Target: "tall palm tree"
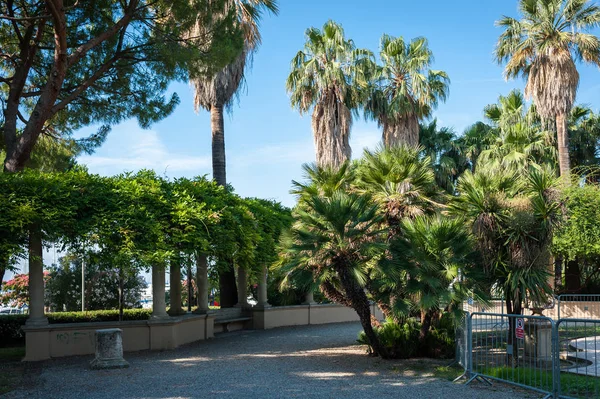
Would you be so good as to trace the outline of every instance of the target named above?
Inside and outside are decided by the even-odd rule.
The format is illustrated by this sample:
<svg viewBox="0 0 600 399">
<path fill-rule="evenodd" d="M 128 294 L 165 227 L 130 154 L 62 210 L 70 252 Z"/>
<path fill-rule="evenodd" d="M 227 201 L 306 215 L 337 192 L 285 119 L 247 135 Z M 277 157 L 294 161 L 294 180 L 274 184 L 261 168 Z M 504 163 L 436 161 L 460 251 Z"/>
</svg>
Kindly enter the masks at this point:
<svg viewBox="0 0 600 399">
<path fill-rule="evenodd" d="M 225 107 L 230 106 L 244 79 L 245 68 L 261 41 L 261 35 L 259 29 L 259 23 L 265 11 L 274 13 L 278 12 L 277 0 L 225 0 L 224 16 L 233 13 L 244 36 L 244 44 L 242 52 L 228 65 L 222 70 L 214 74 L 206 74 L 200 77 L 194 78 L 191 82 L 195 92 L 194 103 L 196 110 L 203 108 L 211 112 L 212 148 L 213 178 L 218 184 L 223 186 L 227 185 L 226 174 L 226 166 L 223 111 Z M 200 34 L 202 29 L 207 28 L 198 26 L 196 34 Z"/>
<path fill-rule="evenodd" d="M 349 139 L 352 122 L 352 112 L 356 110 L 360 102 L 361 87 L 365 86 L 363 72 L 371 61 L 372 55 L 369 51 L 355 48 L 353 41 L 345 38 L 342 26 L 333 21 L 328 21 L 321 30 L 313 27 L 306 30 L 306 42 L 303 50 L 299 51 L 292 61 L 291 71 L 287 79 L 286 86 L 291 98 L 292 107 L 297 108 L 302 115 L 312 109 L 312 127 L 314 138 L 317 166 L 322 167 L 330 167 L 337 168 L 352 157 Z"/>
<path fill-rule="evenodd" d="M 421 37 L 413 39 L 407 44 L 402 37 L 397 38 L 384 34 L 381 39 L 380 57 L 383 65 L 376 68 L 374 75 L 374 86 L 371 94 L 365 105 L 366 116 L 376 120 L 383 129 L 383 142 L 387 147 L 403 144 L 415 146 L 419 145 L 419 121 L 429 117 L 440 100 L 445 101 L 448 95 L 450 79 L 444 71 L 430 69 L 433 59 L 433 54 L 429 47 L 426 39 Z"/>
<path fill-rule="evenodd" d="M 227 186 L 224 126 L 224 109 L 231 104 L 244 79 L 245 68 L 261 41 L 259 23 L 265 11 L 276 14 L 278 11 L 277 0 L 225 0 L 223 19 L 232 15 L 236 18 L 238 26 L 244 35 L 244 43 L 242 52 L 228 65 L 222 70 L 215 74 L 205 73 L 190 81 L 195 91 L 194 103 L 196 110 L 203 108 L 209 111 L 211 115 L 213 179 L 221 186 Z M 219 275 L 222 305 L 226 307 L 235 305 L 237 296 L 235 273 L 231 264 L 229 270 L 223 271 Z M 193 35 L 210 34 L 205 27 L 198 25 Z"/>
<path fill-rule="evenodd" d="M 525 94 L 533 98 L 539 114 L 545 121 L 555 123 L 561 176 L 568 176 L 570 172 L 567 126 L 569 113 L 574 103 L 579 82 L 579 76 L 574 60 L 580 60 L 600 66 L 600 40 L 588 31 L 600 25 L 600 8 L 588 0 L 519 0 L 519 10 L 522 15 L 521 21 L 506 16 L 496 23 L 505 29 L 498 41 L 495 52 L 498 63 L 506 62 L 505 72 L 506 78 L 513 78 L 521 75 L 527 79 Z"/>
</svg>

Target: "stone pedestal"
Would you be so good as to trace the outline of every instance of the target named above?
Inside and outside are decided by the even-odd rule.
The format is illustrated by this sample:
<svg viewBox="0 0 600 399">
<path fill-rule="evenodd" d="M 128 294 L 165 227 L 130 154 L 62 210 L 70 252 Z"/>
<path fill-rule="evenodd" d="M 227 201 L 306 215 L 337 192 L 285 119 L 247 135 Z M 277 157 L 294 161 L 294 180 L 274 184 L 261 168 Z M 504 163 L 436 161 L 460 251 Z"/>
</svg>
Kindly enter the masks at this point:
<svg viewBox="0 0 600 399">
<path fill-rule="evenodd" d="M 524 352 L 527 357 L 536 362 L 552 362 L 552 326 L 550 322 L 539 319 L 531 319 L 526 320 L 524 328 L 525 332 Z"/>
<path fill-rule="evenodd" d="M 95 358 L 90 364 L 92 369 L 105 369 L 124 368 L 129 367 L 129 363 L 123 359 L 122 329 L 114 328 L 112 329 L 96 330 L 96 335 Z"/>
<path fill-rule="evenodd" d="M 317 303 L 314 300 L 314 292 L 311 290 L 306 293 L 305 294 L 305 298 L 304 302 L 301 303 L 304 305 L 313 305 Z"/>
</svg>

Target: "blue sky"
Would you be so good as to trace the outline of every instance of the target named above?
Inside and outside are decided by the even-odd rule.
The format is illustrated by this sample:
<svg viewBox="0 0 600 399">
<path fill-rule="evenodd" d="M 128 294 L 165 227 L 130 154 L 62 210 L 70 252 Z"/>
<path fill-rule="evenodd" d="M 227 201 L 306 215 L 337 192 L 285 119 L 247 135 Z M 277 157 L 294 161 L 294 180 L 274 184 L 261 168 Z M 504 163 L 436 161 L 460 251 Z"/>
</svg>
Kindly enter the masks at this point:
<svg viewBox="0 0 600 399">
<path fill-rule="evenodd" d="M 458 132 L 481 118 L 483 107 L 514 88 L 524 86 L 521 80 L 505 82 L 502 76 L 502 67 L 495 64 L 491 55 L 501 30 L 493 25 L 502 15 L 517 16 L 517 0 L 425 0 L 417 2 L 410 0 L 372 0 L 368 2 L 356 0 L 280 0 L 280 15 L 275 17 L 266 17 L 261 24 L 263 43 L 255 57 L 252 69 L 248 71 L 246 88 L 225 121 L 228 180 L 240 195 L 275 199 L 289 206 L 294 205 L 294 199 L 289 193 L 291 179 L 301 179 L 301 164 L 315 160 L 309 114 L 303 117 L 290 107 L 285 85 L 291 59 L 304 45 L 304 31 L 311 26 L 320 27 L 330 18 L 342 24 L 348 38 L 353 39 L 358 47 L 366 47 L 376 52 L 382 32 L 407 39 L 419 36 L 426 37 L 435 56 L 435 69 L 445 70 L 451 78 L 450 98 L 434 112 L 441 125 L 452 127 Z M 94 155 L 80 157 L 79 162 L 88 165 L 90 172 L 108 175 L 148 168 L 171 177 L 211 174 L 211 131 L 208 111 L 194 112 L 192 91 L 188 83 L 176 83 L 170 88 L 179 94 L 181 103 L 174 113 L 148 130 L 142 130 L 133 120 L 114 127 L 106 142 Z M 588 104 L 595 110 L 599 109 L 600 73 L 595 67 L 579 66 L 581 81 L 577 102 Z M 380 139 L 380 131 L 374 123 L 356 119 L 352 130 L 351 143 L 354 155 L 359 156 L 364 147 L 374 147 Z M 92 128 L 81 131 L 79 135 L 90 133 Z"/>
</svg>

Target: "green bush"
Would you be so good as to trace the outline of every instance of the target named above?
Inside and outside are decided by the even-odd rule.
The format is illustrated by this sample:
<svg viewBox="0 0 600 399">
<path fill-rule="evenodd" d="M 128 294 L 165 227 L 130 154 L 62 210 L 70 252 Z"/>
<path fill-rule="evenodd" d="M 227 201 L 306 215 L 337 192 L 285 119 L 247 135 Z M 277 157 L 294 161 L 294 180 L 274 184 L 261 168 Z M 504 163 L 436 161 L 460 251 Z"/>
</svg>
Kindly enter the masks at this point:
<svg viewBox="0 0 600 399">
<path fill-rule="evenodd" d="M 50 324 L 78 323 L 89 322 L 118 321 L 119 310 L 98 310 L 100 311 L 76 312 L 59 312 L 46 314 Z M 25 336 L 21 328 L 25 323 L 27 319 L 28 315 L 0 315 L 0 347 L 6 347 L 21 346 L 25 345 Z M 123 321 L 140 320 L 148 320 L 151 315 L 151 309 L 125 309 L 123 315 Z"/>
<path fill-rule="evenodd" d="M 25 343 L 25 337 L 21 328 L 25 323 L 28 315 L 0 315 L 0 347 L 6 347 L 23 346 Z"/>
<path fill-rule="evenodd" d="M 418 357 L 445 358 L 452 358 L 455 353 L 455 349 L 454 328 L 441 328 L 442 326 L 446 327 L 446 323 L 440 322 L 439 328 L 432 328 L 423 343 L 419 342 L 420 323 L 410 319 L 401 325 L 389 320 L 374 329 L 382 345 L 387 348 L 392 358 L 403 359 Z M 362 344 L 369 345 L 369 342 L 364 332 L 360 332 L 357 341 Z"/>
<path fill-rule="evenodd" d="M 49 323 L 54 324 L 89 322 L 118 321 L 119 314 L 119 310 L 96 310 L 98 311 L 76 312 L 62 312 L 50 313 L 46 315 L 48 317 Z M 142 320 L 148 320 L 152 313 L 151 309 L 124 309 L 123 314 L 123 321 Z"/>
</svg>

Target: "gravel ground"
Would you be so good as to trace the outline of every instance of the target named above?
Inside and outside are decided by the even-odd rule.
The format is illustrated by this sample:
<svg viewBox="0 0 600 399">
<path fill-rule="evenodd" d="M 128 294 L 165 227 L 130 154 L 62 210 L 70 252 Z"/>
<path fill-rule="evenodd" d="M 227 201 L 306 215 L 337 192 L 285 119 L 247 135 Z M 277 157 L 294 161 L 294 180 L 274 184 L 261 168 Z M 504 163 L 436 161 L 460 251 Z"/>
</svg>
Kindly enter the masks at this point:
<svg viewBox="0 0 600 399">
<path fill-rule="evenodd" d="M 538 398 L 538 395 L 496 384 L 490 389 L 476 382 L 467 387 L 434 378 L 422 366 L 416 371 L 406 370 L 407 361 L 387 361 L 366 356 L 364 347 L 354 345 L 360 326 L 357 322 L 319 326 L 308 326 L 260 331 L 242 331 L 220 335 L 216 339 L 187 346 L 171 351 L 130 353 L 125 355 L 131 367 L 123 370 L 92 371 L 87 367 L 92 357 L 79 357 L 43 362 L 31 372 L 22 388 L 7 394 L 2 398 L 100 398 L 210 398 L 214 397 L 237 398 L 412 398 L 480 398 L 493 399 Z"/>
</svg>

